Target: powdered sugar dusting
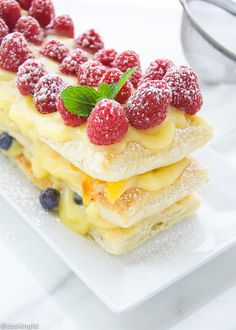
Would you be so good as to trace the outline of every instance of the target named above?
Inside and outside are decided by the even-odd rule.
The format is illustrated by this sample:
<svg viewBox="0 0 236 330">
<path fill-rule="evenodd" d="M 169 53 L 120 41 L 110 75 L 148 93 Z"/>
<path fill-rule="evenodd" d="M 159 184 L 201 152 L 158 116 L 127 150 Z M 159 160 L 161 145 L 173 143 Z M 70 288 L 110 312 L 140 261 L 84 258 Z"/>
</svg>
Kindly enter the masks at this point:
<svg viewBox="0 0 236 330">
<path fill-rule="evenodd" d="M 171 100 L 171 91 L 169 87 L 165 82 L 161 81 L 149 81 L 141 85 L 136 91 L 131 97 L 127 103 L 125 110 L 130 124 L 137 128 L 141 129 L 145 129 L 153 127 L 159 124 L 165 120 L 167 113 L 169 104 Z"/>
<path fill-rule="evenodd" d="M 81 85 L 86 85 L 92 87 L 97 87 L 99 84 L 101 79 L 106 71 L 106 69 L 100 62 L 96 61 L 89 61 L 79 65 L 77 74 L 78 78 L 78 83 Z"/>
<path fill-rule="evenodd" d="M 57 16 L 53 22 L 47 27 L 47 33 L 53 32 L 51 33 L 56 34 L 72 38 L 74 37 L 74 24 L 71 17 L 68 15 L 59 15 L 61 16 Z"/>
<path fill-rule="evenodd" d="M 41 54 L 61 63 L 65 57 L 67 57 L 69 54 L 69 50 L 66 46 L 65 44 L 58 40 L 50 40 L 44 45 L 40 52 Z"/>
<path fill-rule="evenodd" d="M 125 72 L 129 69 L 135 67 L 137 67 L 136 71 L 133 74 L 130 79 L 130 80 L 135 88 L 137 87 L 140 81 L 142 76 L 142 72 L 141 67 L 139 56 L 136 52 L 129 50 L 127 50 L 117 55 L 113 63 L 113 66 L 119 69 L 123 72 Z"/>
<path fill-rule="evenodd" d="M 33 57 L 31 50 L 28 47 L 26 40 L 22 34 L 18 32 L 14 32 L 9 34 L 5 36 L 0 47 L 0 67 L 6 70 L 10 71 L 17 72 L 19 66 L 23 63 L 29 58 Z"/>
<path fill-rule="evenodd" d="M 199 111 L 203 103 L 197 74 L 193 70 L 193 69 L 187 66 L 182 66 L 178 67 L 171 67 L 168 71 L 163 79 L 168 83 L 172 90 L 172 103 L 175 107 L 180 108 L 192 115 Z"/>
<path fill-rule="evenodd" d="M 57 111 L 57 106 L 56 106 L 59 95 L 62 90 L 66 87 L 67 87 L 67 83 L 64 82 L 61 77 L 55 75 L 51 75 L 49 74 L 44 76 L 43 76 L 36 85 L 35 88 L 34 98 L 36 106 L 39 112 L 44 113 L 49 113 Z"/>
<path fill-rule="evenodd" d="M 38 21 L 40 25 L 44 28 L 49 24 L 50 24 L 53 19 L 55 15 L 55 12 L 53 4 L 51 0 L 33 0 L 31 6 L 29 10 L 29 15 L 34 17 Z"/>
<path fill-rule="evenodd" d="M 83 49 L 93 54 L 97 52 L 99 50 L 105 47 L 101 37 L 94 29 L 90 29 L 79 36 L 75 41 L 76 47 L 82 48 Z"/>
<path fill-rule="evenodd" d="M 87 132 L 89 138 L 92 143 L 98 145 L 108 145 L 116 143 L 122 140 L 128 129 L 128 122 L 126 118 L 125 114 L 120 105 L 120 104 L 112 100 L 104 99 L 97 103 L 92 111 L 88 119 Z"/>
<path fill-rule="evenodd" d="M 41 77 L 42 77 L 47 74 L 47 72 L 43 64 L 42 64 L 37 60 L 33 59 L 29 59 L 26 61 L 19 67 L 17 75 L 17 85 L 20 91 L 23 95 L 32 95 L 34 94 L 35 86 Z"/>
<path fill-rule="evenodd" d="M 112 66 L 112 62 L 114 61 L 117 54 L 116 50 L 112 48 L 108 49 L 102 49 L 95 53 L 93 59 L 98 61 L 102 63 L 104 65 L 108 66 Z"/>
<path fill-rule="evenodd" d="M 36 44 L 34 45 L 38 45 L 42 44 L 43 40 L 43 34 L 41 31 L 40 25 L 36 19 L 30 16 L 24 17 L 22 16 L 17 22 L 16 27 L 15 25 L 15 30 L 23 34 L 26 39 L 30 42 Z"/>
<path fill-rule="evenodd" d="M 0 12 L 0 45 L 2 40 L 9 32 L 9 29 L 5 22 L 1 17 L 2 17 L 1 14 Z"/>
<path fill-rule="evenodd" d="M 150 63 L 150 64 L 142 78 L 142 81 L 151 80 L 161 80 L 165 75 L 169 68 L 173 66 L 174 64 L 171 60 L 165 59 L 158 59 L 154 61 Z"/>
<path fill-rule="evenodd" d="M 106 71 L 101 80 L 101 82 L 106 82 L 104 83 L 110 84 L 118 82 L 122 75 L 122 72 L 117 68 L 111 68 Z M 116 94 L 115 100 L 121 104 L 125 104 L 131 95 L 132 91 L 132 85 L 130 81 L 128 80 L 121 89 L 117 95 Z"/>
<path fill-rule="evenodd" d="M 78 70 L 79 65 L 88 61 L 88 57 L 86 52 L 79 48 L 72 51 L 69 56 L 65 57 L 60 66 L 60 69 L 62 73 L 67 74 L 76 75 Z"/>
</svg>

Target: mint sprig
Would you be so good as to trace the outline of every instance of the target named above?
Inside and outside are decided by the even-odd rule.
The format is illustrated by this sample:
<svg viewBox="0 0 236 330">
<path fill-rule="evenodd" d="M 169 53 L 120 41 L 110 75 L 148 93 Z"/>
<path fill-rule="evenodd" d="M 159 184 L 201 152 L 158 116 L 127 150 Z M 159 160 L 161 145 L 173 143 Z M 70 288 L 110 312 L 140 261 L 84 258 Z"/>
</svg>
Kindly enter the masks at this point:
<svg viewBox="0 0 236 330">
<path fill-rule="evenodd" d="M 65 88 L 61 93 L 61 97 L 67 110 L 72 113 L 83 117 L 87 117 L 95 106 L 99 101 L 105 98 L 111 99 L 113 100 L 127 81 L 130 78 L 137 68 L 135 66 L 134 68 L 127 70 L 121 77 L 117 83 L 108 84 L 106 83 L 102 83 L 97 90 L 94 88 L 87 86 L 81 86 L 81 85 Z"/>
<path fill-rule="evenodd" d="M 86 117 L 88 116 L 88 109 L 91 109 L 96 105 L 98 96 L 97 95 L 97 91 L 94 89 L 88 86 L 82 86 L 78 85 L 80 86 L 69 87 L 65 89 L 61 92 L 61 97 L 64 103 L 64 105 L 68 111 L 74 114 L 78 114 L 79 116 Z"/>
</svg>

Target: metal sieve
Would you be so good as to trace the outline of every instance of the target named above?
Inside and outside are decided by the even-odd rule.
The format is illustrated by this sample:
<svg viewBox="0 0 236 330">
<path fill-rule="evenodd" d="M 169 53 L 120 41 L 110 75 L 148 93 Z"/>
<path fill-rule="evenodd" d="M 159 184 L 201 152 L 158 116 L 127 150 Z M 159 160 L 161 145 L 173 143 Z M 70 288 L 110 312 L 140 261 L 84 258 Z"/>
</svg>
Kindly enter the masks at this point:
<svg viewBox="0 0 236 330">
<path fill-rule="evenodd" d="M 181 39 L 184 52 L 187 59 L 190 64 L 199 74 L 200 78 L 210 83 L 236 83 L 236 2 L 229 0 L 179 0 L 183 7 L 183 13 L 181 31 Z"/>
</svg>

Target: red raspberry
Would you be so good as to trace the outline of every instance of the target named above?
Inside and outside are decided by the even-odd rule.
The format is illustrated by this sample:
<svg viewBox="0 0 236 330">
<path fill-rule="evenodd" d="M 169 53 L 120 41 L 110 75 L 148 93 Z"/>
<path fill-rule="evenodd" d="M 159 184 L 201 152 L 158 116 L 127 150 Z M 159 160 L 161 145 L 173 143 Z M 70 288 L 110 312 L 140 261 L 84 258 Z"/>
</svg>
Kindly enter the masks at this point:
<svg viewBox="0 0 236 330">
<path fill-rule="evenodd" d="M 158 59 L 154 61 L 150 63 L 150 64 L 142 78 L 142 81 L 151 80 L 160 80 L 163 78 L 170 67 L 174 66 L 174 64 L 171 60 L 165 59 Z"/>
<path fill-rule="evenodd" d="M 66 125 L 69 126 L 76 127 L 81 125 L 86 122 L 87 118 L 85 117 L 81 117 L 75 114 L 69 112 L 65 107 L 62 99 L 59 96 L 57 104 L 57 109 L 59 112 Z"/>
<path fill-rule="evenodd" d="M 32 95 L 34 94 L 35 86 L 41 77 L 42 77 L 47 74 L 47 72 L 43 64 L 38 61 L 35 59 L 29 59 L 26 61 L 19 67 L 17 75 L 17 84 L 18 88 L 23 95 Z"/>
<path fill-rule="evenodd" d="M 19 3 L 22 9 L 29 10 L 30 6 L 31 6 L 32 0 L 17 0 Z"/>
<path fill-rule="evenodd" d="M 142 71 L 140 67 L 138 67 L 135 72 L 134 72 L 130 78 L 130 80 L 132 84 L 135 87 L 133 88 L 137 88 L 142 78 Z"/>
<path fill-rule="evenodd" d="M 52 22 L 54 18 L 55 14 L 55 10 L 53 4 L 51 0 L 33 0 L 30 7 L 29 11 L 29 15 L 34 17 L 37 21 L 38 19 L 39 24 L 44 28 Z"/>
<path fill-rule="evenodd" d="M 165 120 L 170 102 L 171 102 L 171 90 L 165 81 L 149 81 L 148 82 L 140 86 L 136 91 L 131 97 L 127 103 L 126 108 L 125 107 L 127 117 L 131 125 L 139 129 L 147 129 L 155 126 L 161 124 Z"/>
<path fill-rule="evenodd" d="M 89 61 L 79 65 L 77 73 L 78 80 L 78 84 L 83 85 L 85 85 L 93 87 L 97 87 L 102 77 L 105 73 L 106 69 L 100 62 L 96 61 Z"/>
<path fill-rule="evenodd" d="M 1 43 L 3 38 L 9 33 L 9 29 L 4 20 L 0 18 L 0 45 Z"/>
<path fill-rule="evenodd" d="M 193 69 L 187 66 L 182 66 L 178 67 L 174 67 L 169 70 L 165 75 L 164 79 L 172 89 L 172 102 L 173 106 L 181 109 L 192 115 L 199 111 L 203 103 L 202 96 L 199 85 L 198 76 L 193 70 Z"/>
<path fill-rule="evenodd" d="M 74 38 L 74 24 L 72 18 L 68 15 L 63 15 L 56 17 L 54 21 L 49 25 L 46 28 L 48 33 L 55 34 L 71 38 Z"/>
<path fill-rule="evenodd" d="M 28 41 L 36 45 L 40 45 L 42 43 L 43 39 L 43 35 L 42 35 L 40 26 L 37 20 L 34 18 L 30 16 L 26 16 L 28 17 L 21 17 L 17 22 L 15 27 L 15 31 L 21 32 Z"/>
<path fill-rule="evenodd" d="M 126 72 L 127 70 L 136 66 L 139 67 L 140 65 L 140 61 L 139 56 L 136 52 L 129 50 L 127 50 L 117 55 L 114 61 L 113 66 L 119 68 L 122 72 Z"/>
<path fill-rule="evenodd" d="M 77 75 L 77 73 L 79 65 L 83 63 L 88 61 L 88 57 L 86 53 L 82 49 L 76 48 L 78 49 L 73 50 L 70 55 L 65 58 L 60 65 L 60 69 L 62 73 L 66 74 Z"/>
<path fill-rule="evenodd" d="M 0 0 L 0 18 L 3 18 L 3 14 L 4 4 L 4 0 Z"/>
<path fill-rule="evenodd" d="M 90 29 L 79 36 L 75 41 L 76 47 L 81 48 L 86 51 L 93 54 L 97 52 L 99 50 L 105 47 L 104 46 L 101 36 L 93 29 Z"/>
<path fill-rule="evenodd" d="M 64 60 L 63 59 L 69 55 L 69 49 L 66 47 L 67 46 L 58 40 L 51 40 L 45 44 L 40 51 L 41 54 L 50 58 L 51 59 L 56 61 L 60 63 Z"/>
<path fill-rule="evenodd" d="M 55 75 L 51 75 L 49 74 L 44 76 L 38 81 L 38 82 L 35 87 L 34 97 L 36 108 L 37 106 L 38 111 L 45 114 L 50 113 L 57 111 L 57 106 L 56 106 L 58 98 L 62 90 L 67 87 L 67 84 L 63 81 L 61 77 Z"/>
<path fill-rule="evenodd" d="M 128 129 L 128 122 L 125 113 L 120 104 L 115 101 L 107 99 L 103 99 L 103 100 L 96 104 L 89 117 L 88 118 L 87 133 L 91 143 L 98 145 L 110 145 L 118 142 L 122 140 Z"/>
<path fill-rule="evenodd" d="M 1 68 L 9 71 L 16 72 L 21 64 L 22 64 L 28 59 L 33 57 L 31 50 L 29 49 L 26 41 L 24 37 L 21 33 L 15 32 L 10 34 L 9 34 L 5 37 L 4 38 L 0 47 L 0 66 Z"/>
<path fill-rule="evenodd" d="M 16 23 L 20 17 L 21 15 L 21 10 L 20 6 L 18 2 L 14 0 L 0 0 L 0 16 L 5 22 L 9 28 L 10 32 L 14 28 Z"/>
<path fill-rule="evenodd" d="M 112 48 L 108 49 L 101 49 L 94 54 L 93 60 L 96 60 L 100 62 L 104 65 L 110 67 L 112 66 L 112 63 L 117 55 L 117 52 Z"/>
<path fill-rule="evenodd" d="M 119 69 L 115 68 L 110 68 L 112 69 L 108 69 L 104 75 L 101 80 L 101 82 L 106 82 L 104 83 L 110 84 L 118 82 L 122 74 L 122 73 Z M 130 96 L 131 96 L 132 88 L 132 84 L 128 81 L 127 81 L 115 98 L 116 101 L 122 104 L 126 103 Z"/>
<path fill-rule="evenodd" d="M 123 72 L 125 72 L 129 69 L 135 67 L 137 67 L 136 71 L 135 71 L 130 79 L 130 80 L 135 88 L 137 87 L 140 80 L 142 76 L 142 71 L 141 69 L 139 56 L 136 52 L 129 50 L 127 50 L 121 53 L 122 54 L 117 55 L 113 63 L 113 66 L 119 69 Z"/>
</svg>

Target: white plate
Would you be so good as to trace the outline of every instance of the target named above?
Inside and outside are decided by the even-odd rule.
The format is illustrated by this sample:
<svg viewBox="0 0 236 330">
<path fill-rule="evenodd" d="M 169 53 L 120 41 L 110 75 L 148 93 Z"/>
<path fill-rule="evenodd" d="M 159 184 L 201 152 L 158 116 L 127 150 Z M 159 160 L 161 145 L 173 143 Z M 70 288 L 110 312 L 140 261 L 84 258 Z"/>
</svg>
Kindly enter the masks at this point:
<svg viewBox="0 0 236 330">
<path fill-rule="evenodd" d="M 233 193 L 236 189 L 236 184 L 232 180 L 236 175 L 235 170 L 224 162 L 220 156 L 209 148 L 197 155 L 209 165 L 211 180 L 209 184 L 200 191 L 204 200 L 201 207 L 196 215 L 187 220 L 160 234 L 153 239 L 134 251 L 124 256 L 110 256 L 104 252 L 92 242 L 75 234 L 60 223 L 51 215 L 43 211 L 38 203 L 38 192 L 18 170 L 6 159 L 1 155 L 0 160 L 0 195 L 8 201 L 10 205 L 18 211 L 21 215 L 43 238 L 103 302 L 115 312 L 121 312 L 134 307 L 195 269 L 236 242 L 236 222 L 235 197 Z M 226 182 L 231 184 L 230 189 Z"/>
<path fill-rule="evenodd" d="M 198 153 L 198 157 L 208 164 L 211 182 L 199 192 L 204 200 L 196 215 L 161 234 L 134 251 L 124 256 L 118 257 L 108 255 L 92 242 L 75 234 L 61 224 L 52 216 L 44 212 L 38 204 L 38 192 L 18 170 L 13 166 L 4 157 L 0 157 L 0 193 L 22 216 L 62 258 L 100 299 L 115 312 L 123 312 L 139 304 L 217 255 L 236 242 L 236 211 L 235 207 L 236 169 L 226 163 L 222 157 L 209 147 Z M 110 5 L 94 7 L 89 11 L 90 15 L 86 15 L 89 4 L 79 5 L 74 2 L 62 1 L 60 12 L 79 13 L 80 31 L 92 25 L 99 29 L 108 41 L 108 46 L 117 45 L 118 49 L 132 48 L 141 52 L 145 49 L 144 63 L 154 58 L 164 56 L 172 58 L 178 63 L 183 61 L 178 34 L 178 28 L 180 20 L 179 11 L 154 10 L 153 8 L 140 8 L 135 10 L 131 7 L 116 6 L 116 15 L 114 15 L 114 8 Z M 222 136 L 226 134 L 227 130 L 235 128 L 235 107 L 230 106 L 222 113 L 221 108 L 225 104 L 226 89 L 223 100 L 217 89 L 212 88 L 207 95 L 207 107 L 206 116 L 217 126 L 216 133 Z M 149 39 L 144 36 L 155 29 L 162 32 L 155 34 L 158 51 L 153 51 L 153 33 Z M 127 30 L 126 36 L 119 37 L 122 29 Z"/>
</svg>

